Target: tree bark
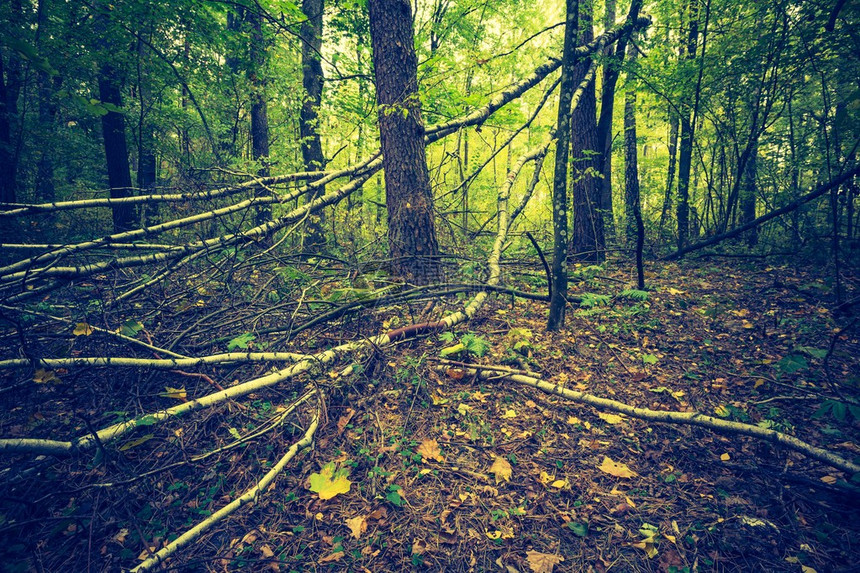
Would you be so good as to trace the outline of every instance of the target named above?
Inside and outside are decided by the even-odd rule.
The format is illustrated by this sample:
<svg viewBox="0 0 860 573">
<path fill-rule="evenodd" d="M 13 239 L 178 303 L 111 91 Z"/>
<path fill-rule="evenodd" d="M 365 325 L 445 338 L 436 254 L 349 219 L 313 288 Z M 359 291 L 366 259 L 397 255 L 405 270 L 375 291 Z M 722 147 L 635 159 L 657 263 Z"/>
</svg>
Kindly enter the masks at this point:
<svg viewBox="0 0 860 573">
<path fill-rule="evenodd" d="M 22 84 L 22 68 L 20 59 L 15 51 L 10 49 L 7 61 L 3 62 L 3 55 L 0 51 L 0 203 L 15 203 L 17 199 L 17 180 L 18 146 L 13 139 L 14 128 L 18 123 L 18 100 Z M 20 0 L 12 0 L 10 20 L 15 24 L 21 17 L 22 8 Z"/>
<path fill-rule="evenodd" d="M 571 147 L 571 156 L 573 171 L 572 191 L 573 203 L 573 232 L 572 241 L 573 255 L 577 260 L 593 263 L 601 263 L 605 257 L 605 246 L 600 177 L 601 165 L 600 157 L 602 149 L 598 139 L 596 113 L 596 96 L 594 84 L 592 82 L 585 90 L 579 103 L 573 112 L 571 123 L 572 132 Z M 593 0 L 583 0 L 579 5 L 579 44 L 586 44 L 593 40 Z M 576 64 L 574 85 L 578 85 L 585 76 L 590 65 L 590 59 L 583 59 Z"/>
<path fill-rule="evenodd" d="M 440 278 L 439 250 L 435 230 L 432 192 L 426 160 L 423 125 L 417 80 L 417 58 L 414 47 L 411 5 L 409 0 L 369 0 L 370 27 L 377 92 L 378 116 L 385 182 L 389 227 L 388 232 L 389 254 L 392 259 L 392 270 L 402 278 L 424 285 Z"/>
<path fill-rule="evenodd" d="M 635 241 L 635 254 L 637 273 L 637 285 L 639 289 L 644 289 L 643 248 L 644 244 L 644 225 L 641 212 L 641 204 L 637 154 L 638 148 L 635 113 L 636 105 L 636 91 L 630 74 L 628 74 L 628 83 L 625 101 L 624 126 L 625 140 L 625 195 L 626 233 L 628 246 Z M 638 53 L 636 48 L 631 42 L 628 55 L 629 61 L 634 62 Z"/>
<path fill-rule="evenodd" d="M 118 111 L 111 110 L 102 116 L 103 141 L 105 152 L 111 198 L 121 198 L 133 196 L 125 127 L 125 116 Z M 117 71 L 110 65 L 106 64 L 101 67 L 98 83 L 101 102 L 122 109 L 122 100 Z M 129 205 L 114 205 L 112 209 L 114 233 L 132 230 L 135 226 L 135 208 Z"/>
<path fill-rule="evenodd" d="M 54 135 L 57 106 L 54 100 L 54 92 L 60 88 L 62 79 L 58 76 L 52 78 L 50 74 L 43 70 L 37 70 L 38 109 L 39 129 L 41 140 L 37 165 L 35 185 L 35 197 L 37 201 L 50 202 L 55 201 L 54 167 Z M 45 47 L 42 41 L 44 37 L 47 20 L 47 11 L 46 0 L 39 0 L 37 6 L 37 26 L 36 39 L 37 49 L 44 51 Z"/>
<path fill-rule="evenodd" d="M 269 177 L 269 169 L 267 164 L 269 156 L 269 133 L 265 75 L 266 53 L 266 47 L 262 23 L 262 17 L 257 9 L 248 11 L 248 22 L 250 26 L 250 64 L 248 73 L 252 88 L 250 116 L 251 126 L 252 157 L 254 161 L 261 163 L 256 174 L 261 177 Z M 271 206 L 264 206 L 256 208 L 256 224 L 261 225 L 271 220 L 272 215 Z M 271 195 L 267 191 L 259 190 L 254 195 L 259 197 Z"/>
<path fill-rule="evenodd" d="M 758 146 L 756 143 L 751 151 L 750 156 L 746 164 L 743 176 L 743 188 L 741 196 L 741 214 L 740 223 L 743 225 L 753 221 L 756 217 L 757 175 L 757 156 Z M 757 245 L 758 239 L 757 228 L 753 227 L 746 235 L 747 245 L 751 248 Z"/>
<path fill-rule="evenodd" d="M 307 20 L 301 26 L 300 35 L 302 42 L 302 81 L 306 93 L 300 113 L 301 150 L 305 169 L 309 171 L 323 170 L 326 162 L 323 153 L 318 127 L 318 110 L 321 103 L 324 80 L 324 76 L 320 58 L 322 44 L 324 0 L 303 0 L 302 10 Z M 322 250 L 326 242 L 324 230 L 325 216 L 322 210 L 310 216 L 307 223 L 304 245 L 307 250 L 314 252 Z M 312 194 L 306 195 L 306 201 L 312 201 L 325 193 L 325 187 L 321 186 Z"/>
<path fill-rule="evenodd" d="M 551 296 L 547 330 L 552 331 L 558 330 L 564 325 L 567 289 L 567 253 L 568 231 L 567 194 L 567 175 L 571 128 L 571 101 L 577 84 L 575 48 L 578 34 L 579 0 L 566 0 L 566 22 L 562 61 L 562 74 L 556 126 L 556 134 L 557 138 L 552 201 L 554 241 L 552 271 Z"/>
<path fill-rule="evenodd" d="M 689 193 L 693 143 L 695 132 L 695 103 L 687 101 L 681 105 L 682 114 L 680 121 L 681 126 L 679 155 L 678 162 L 678 198 L 676 215 L 678 230 L 678 251 L 682 250 L 688 241 L 689 225 Z M 698 0 L 689 0 L 688 7 L 688 35 L 684 49 L 686 59 L 691 60 L 696 58 L 698 42 Z M 693 100 L 698 101 L 698 92 L 690 96 Z M 699 89 L 697 83 L 696 92 Z"/>
</svg>

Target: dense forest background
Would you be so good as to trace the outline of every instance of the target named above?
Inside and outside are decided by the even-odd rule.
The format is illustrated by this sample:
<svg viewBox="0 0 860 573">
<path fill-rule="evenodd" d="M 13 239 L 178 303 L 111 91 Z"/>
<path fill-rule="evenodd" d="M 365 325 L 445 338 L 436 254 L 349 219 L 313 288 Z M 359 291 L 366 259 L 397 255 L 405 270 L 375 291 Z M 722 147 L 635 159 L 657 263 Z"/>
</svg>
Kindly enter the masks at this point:
<svg viewBox="0 0 860 573">
<path fill-rule="evenodd" d="M 860 304 L 860 5 L 843 0 L 785 1 L 689 0 L 577 0 L 526 3 L 502 0 L 174 0 L 3 0 L 0 4 L 0 472 L 0 566 L 9 571 L 320 569 L 581 570 L 850 570 L 856 562 L 860 342 L 855 315 Z"/>
</svg>

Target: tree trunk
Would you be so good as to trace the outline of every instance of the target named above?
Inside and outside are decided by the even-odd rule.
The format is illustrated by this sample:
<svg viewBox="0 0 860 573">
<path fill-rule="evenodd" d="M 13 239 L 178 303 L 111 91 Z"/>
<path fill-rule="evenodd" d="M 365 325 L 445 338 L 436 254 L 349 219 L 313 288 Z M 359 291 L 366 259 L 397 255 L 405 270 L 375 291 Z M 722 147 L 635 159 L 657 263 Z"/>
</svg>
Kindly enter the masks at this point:
<svg viewBox="0 0 860 573">
<path fill-rule="evenodd" d="M 695 129 L 695 104 L 688 101 L 682 103 L 680 146 L 678 164 L 678 198 L 676 215 L 678 230 L 678 250 L 681 251 L 688 242 L 689 224 L 689 192 L 692 157 L 693 141 Z M 686 59 L 691 60 L 696 58 L 698 39 L 698 0 L 689 0 L 688 8 L 689 12 L 689 28 L 686 46 Z M 693 100 L 698 100 L 698 94 L 692 94 Z"/>
<path fill-rule="evenodd" d="M 744 225 L 752 221 L 756 218 L 757 174 L 757 156 L 758 146 L 756 143 L 752 150 L 749 158 L 746 164 L 743 176 L 743 188 L 741 196 L 741 213 L 740 224 Z M 758 232 L 757 228 L 752 228 L 746 235 L 747 244 L 751 248 L 757 245 L 758 239 Z"/>
<path fill-rule="evenodd" d="M 571 155 L 573 170 L 572 195 L 573 199 L 573 234 L 572 239 L 573 255 L 577 260 L 593 263 L 603 262 L 605 255 L 605 247 L 603 217 L 601 207 L 601 188 L 599 175 L 601 168 L 600 156 L 602 151 L 597 132 L 595 87 L 592 81 L 585 89 L 577 106 L 573 112 L 571 122 L 572 133 L 571 146 Z M 580 3 L 579 44 L 585 44 L 593 40 L 593 0 L 584 0 Z M 576 64 L 574 85 L 578 85 L 586 76 L 591 60 L 584 59 Z"/>
<path fill-rule="evenodd" d="M 43 70 L 37 70 L 38 113 L 40 142 L 35 184 L 35 198 L 37 202 L 53 202 L 55 198 L 54 169 L 54 155 L 55 123 L 57 111 L 57 106 L 54 100 L 54 94 L 61 86 L 61 80 L 58 75 L 52 79 L 49 73 Z M 46 0 L 39 0 L 37 6 L 37 25 L 36 39 L 37 49 L 44 52 L 46 48 L 42 43 L 42 39 L 46 33 L 47 13 Z"/>
<path fill-rule="evenodd" d="M 576 59 L 574 55 L 578 33 L 579 0 L 566 0 L 566 23 L 562 61 L 562 74 L 556 128 L 557 138 L 552 200 L 554 240 L 551 285 L 551 296 L 547 330 L 553 331 L 558 330 L 564 325 L 567 289 L 567 270 L 566 266 L 568 234 L 567 193 L 567 175 L 571 128 L 571 104 L 575 89 L 578 85 L 576 74 Z"/>
<path fill-rule="evenodd" d="M 18 123 L 18 100 L 22 83 L 22 68 L 20 60 L 15 50 L 8 49 L 8 61 L 4 64 L 2 51 L 0 54 L 0 203 L 15 203 L 17 199 L 17 180 L 18 146 L 13 139 L 13 134 Z M 21 18 L 21 5 L 20 0 L 13 0 L 11 4 L 11 15 L 10 20 L 14 22 Z"/>
<path fill-rule="evenodd" d="M 635 115 L 636 99 L 635 87 L 629 74 L 628 74 L 624 113 L 625 173 L 625 216 L 626 223 L 625 227 L 627 244 L 632 245 L 638 239 L 637 212 L 640 208 L 640 196 L 637 153 L 637 140 Z M 631 44 L 630 51 L 631 61 L 636 57 L 636 49 Z"/>
<path fill-rule="evenodd" d="M 268 177 L 269 169 L 267 164 L 269 156 L 269 133 L 265 72 L 266 58 L 266 48 L 261 15 L 257 10 L 249 10 L 248 15 L 248 22 L 251 28 L 249 73 L 252 89 L 250 114 L 251 126 L 252 159 L 260 164 L 257 173 L 260 177 Z M 256 224 L 261 225 L 271 220 L 272 214 L 271 206 L 257 206 L 256 211 Z M 255 196 L 260 197 L 271 195 L 267 191 L 260 189 L 255 192 Z"/>
<path fill-rule="evenodd" d="M 318 111 L 321 101 L 324 79 L 320 56 L 322 44 L 324 0 L 303 0 L 302 9 L 307 19 L 301 26 L 300 34 L 302 41 L 302 62 L 303 86 L 306 93 L 300 113 L 301 150 L 305 169 L 309 171 L 321 170 L 326 167 L 318 127 Z M 326 242 L 324 230 L 325 216 L 323 210 L 309 216 L 307 224 L 304 245 L 307 250 L 314 252 L 322 250 Z M 306 196 L 306 201 L 311 201 L 325 193 L 325 187 L 320 187 L 311 195 Z"/>
<path fill-rule="evenodd" d="M 662 235 L 662 231 L 669 213 L 672 201 L 671 202 L 676 166 L 679 125 L 679 117 L 675 110 L 670 108 L 669 113 L 668 167 L 667 172 L 667 179 L 664 198 L 659 225 L 660 235 Z"/>
<path fill-rule="evenodd" d="M 612 164 L 612 118 L 614 110 L 615 90 L 619 74 L 618 69 L 623 59 L 623 51 L 620 58 L 610 59 L 614 53 L 617 55 L 623 40 L 619 40 L 615 51 L 611 45 L 606 47 L 603 54 L 607 59 L 603 65 L 603 74 L 600 103 L 600 114 L 598 120 L 598 140 L 601 146 L 601 206 L 604 218 L 606 235 L 610 240 L 615 234 L 612 194 L 611 168 Z M 616 0 L 605 0 L 604 23 L 604 32 L 609 30 L 615 24 L 616 14 Z"/>
<path fill-rule="evenodd" d="M 417 58 L 414 47 L 411 6 L 409 0 L 369 0 L 370 27 L 377 92 L 378 116 L 385 182 L 388 217 L 388 242 L 393 271 L 404 278 L 419 284 L 427 284 L 440 278 L 439 250 L 435 230 L 432 192 L 426 160 L 423 125 L 417 80 Z"/>
<path fill-rule="evenodd" d="M 103 139 L 111 198 L 122 198 L 132 196 L 132 187 L 125 129 L 125 115 L 117 111 L 108 111 L 102 118 Z M 121 109 L 123 104 L 119 84 L 118 74 L 112 66 L 106 64 L 101 67 L 99 79 L 99 93 L 102 102 Z M 114 233 L 135 229 L 135 208 L 130 205 L 117 205 L 112 208 Z"/>
</svg>

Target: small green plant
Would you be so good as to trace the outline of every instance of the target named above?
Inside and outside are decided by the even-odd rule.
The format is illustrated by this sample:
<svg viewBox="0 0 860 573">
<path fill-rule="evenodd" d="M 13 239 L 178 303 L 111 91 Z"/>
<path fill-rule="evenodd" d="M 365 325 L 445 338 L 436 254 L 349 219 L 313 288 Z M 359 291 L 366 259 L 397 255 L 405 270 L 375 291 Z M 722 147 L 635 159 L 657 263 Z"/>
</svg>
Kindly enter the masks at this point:
<svg viewBox="0 0 860 573">
<path fill-rule="evenodd" d="M 608 306 L 611 302 L 611 296 L 593 293 L 583 293 L 580 306 L 584 308 L 592 308 L 600 306 Z"/>
<path fill-rule="evenodd" d="M 646 301 L 649 297 L 649 293 L 646 291 L 635 289 L 625 289 L 618 295 L 622 298 L 625 298 L 636 301 Z"/>
<path fill-rule="evenodd" d="M 440 355 L 446 357 L 456 355 L 463 353 L 479 357 L 484 356 L 491 346 L 487 340 L 479 336 L 472 333 L 468 333 L 460 337 L 460 342 L 441 350 Z M 454 340 L 454 333 L 447 332 L 440 335 L 440 339 L 444 341 L 450 342 Z"/>
</svg>

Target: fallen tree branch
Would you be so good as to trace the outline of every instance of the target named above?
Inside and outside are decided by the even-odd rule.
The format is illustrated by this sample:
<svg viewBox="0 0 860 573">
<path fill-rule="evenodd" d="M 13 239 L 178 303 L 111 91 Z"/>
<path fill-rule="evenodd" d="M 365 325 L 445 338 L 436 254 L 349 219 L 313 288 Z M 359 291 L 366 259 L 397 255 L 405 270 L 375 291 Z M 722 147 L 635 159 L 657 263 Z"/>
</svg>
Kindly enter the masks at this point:
<svg viewBox="0 0 860 573">
<path fill-rule="evenodd" d="M 310 446 L 319 424 L 321 404 L 303 437 L 292 445 L 287 452 L 259 482 L 242 495 L 212 514 L 184 533 L 131 570 L 134 573 L 152 570 L 169 558 L 182 548 L 199 538 L 202 534 L 234 513 L 243 506 L 255 504 L 261 494 L 265 492 L 287 465 L 297 454 L 301 450 Z"/>
<path fill-rule="evenodd" d="M 829 182 L 820 186 L 813 191 L 802 196 L 782 207 L 753 220 L 732 230 L 688 246 L 664 257 L 664 260 L 674 260 L 694 251 L 719 243 L 727 239 L 733 238 L 770 220 L 790 212 L 807 203 L 823 195 L 832 189 L 844 183 L 860 173 L 860 164 L 853 167 Z"/>
<path fill-rule="evenodd" d="M 539 378 L 517 374 L 512 374 L 500 376 L 498 372 L 492 372 L 478 368 L 464 368 L 468 374 L 487 379 L 501 379 L 536 388 L 548 394 L 559 396 L 571 401 L 592 406 L 599 409 L 617 412 L 636 418 L 653 422 L 700 426 L 720 433 L 745 435 L 788 448 L 853 475 L 860 472 L 860 466 L 827 450 L 812 445 L 793 436 L 767 428 L 725 420 L 696 412 L 663 411 L 636 407 L 614 400 L 602 398 L 582 392 L 568 389 L 558 384 L 553 384 Z"/>
</svg>

